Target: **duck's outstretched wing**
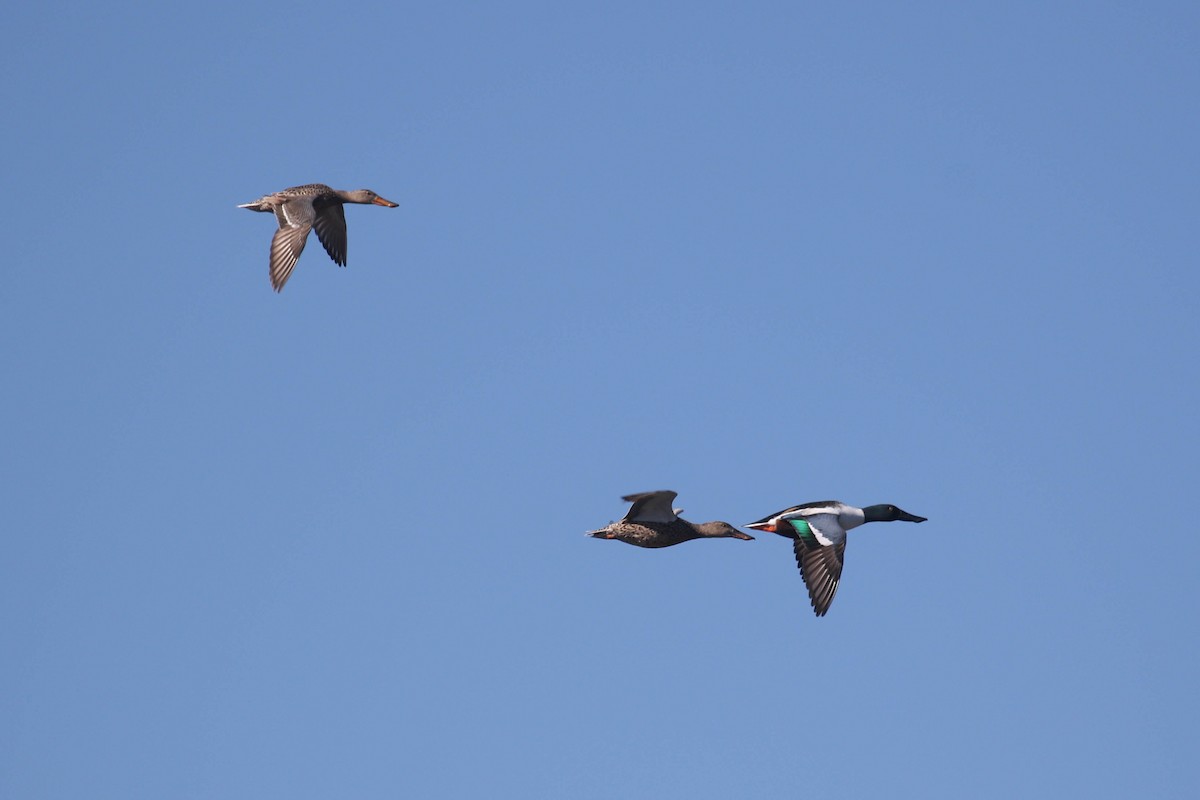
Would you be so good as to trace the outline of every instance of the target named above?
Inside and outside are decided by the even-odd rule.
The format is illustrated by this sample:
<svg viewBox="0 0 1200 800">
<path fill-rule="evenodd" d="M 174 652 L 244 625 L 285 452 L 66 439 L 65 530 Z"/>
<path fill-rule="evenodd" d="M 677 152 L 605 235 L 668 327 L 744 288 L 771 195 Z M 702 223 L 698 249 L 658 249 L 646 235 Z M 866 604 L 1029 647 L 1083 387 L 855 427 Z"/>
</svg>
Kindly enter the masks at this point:
<svg viewBox="0 0 1200 800">
<path fill-rule="evenodd" d="M 293 199 L 278 205 L 274 209 L 280 226 L 274 235 L 271 245 L 269 270 L 272 286 L 277 292 L 282 290 L 305 246 L 315 215 L 310 198 L 302 197 Z"/>
<path fill-rule="evenodd" d="M 669 490 L 657 491 L 626 495 L 622 499 L 633 504 L 622 521 L 638 522 L 642 523 L 649 522 L 670 523 L 678 519 L 673 509 L 673 502 L 677 496 L 676 492 Z"/>
<path fill-rule="evenodd" d="M 313 223 L 318 238 L 331 259 L 340 266 L 346 266 L 347 244 L 347 230 L 344 212 L 344 205 L 340 202 L 327 202 L 318 200 L 314 202 L 315 217 Z"/>
<path fill-rule="evenodd" d="M 824 616 L 828 610 L 836 593 L 842 572 L 847 532 L 841 527 L 837 513 L 812 513 L 803 517 L 795 516 L 786 519 L 786 524 L 794 538 L 794 552 L 801 574 L 809 593 L 811 603 L 817 616 Z"/>
<path fill-rule="evenodd" d="M 827 546 L 819 544 L 811 537 L 798 536 L 794 541 L 794 553 L 804 582 L 808 590 L 813 609 L 817 616 L 825 616 L 837 591 L 844 563 L 845 541 Z"/>
</svg>

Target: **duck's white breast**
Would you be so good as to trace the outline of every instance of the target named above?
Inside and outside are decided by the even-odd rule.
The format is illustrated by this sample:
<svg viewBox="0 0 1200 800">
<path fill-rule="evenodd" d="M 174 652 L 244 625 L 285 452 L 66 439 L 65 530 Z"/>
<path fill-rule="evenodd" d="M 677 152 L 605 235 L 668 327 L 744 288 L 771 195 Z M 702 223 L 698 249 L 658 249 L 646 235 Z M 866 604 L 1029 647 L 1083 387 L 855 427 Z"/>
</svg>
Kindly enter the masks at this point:
<svg viewBox="0 0 1200 800">
<path fill-rule="evenodd" d="M 848 530 L 861 525 L 865 522 L 865 515 L 862 509 L 850 506 L 843 505 L 838 515 L 839 523 L 844 530 Z"/>
</svg>

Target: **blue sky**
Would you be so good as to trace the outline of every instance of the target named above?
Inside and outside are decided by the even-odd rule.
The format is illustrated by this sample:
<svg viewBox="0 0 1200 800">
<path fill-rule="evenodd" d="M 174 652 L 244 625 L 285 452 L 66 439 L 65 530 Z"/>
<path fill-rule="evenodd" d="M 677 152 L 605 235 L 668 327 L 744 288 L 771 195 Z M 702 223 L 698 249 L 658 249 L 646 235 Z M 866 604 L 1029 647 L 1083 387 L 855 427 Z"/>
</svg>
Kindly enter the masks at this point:
<svg viewBox="0 0 1200 800">
<path fill-rule="evenodd" d="M 1197 476 L 1196 186 L 1200 183 L 1200 13 L 1189 3 L 844 4 L 293 4 L 153 8 L 24 4 L 6 23 L 7 287 L 0 295 L 5 418 L 0 576 L 0 795 L 16 798 L 507 797 L 1193 797 L 1197 790 L 1197 539 L 1190 521 Z M 581 536 L 625 513 L 620 494 L 673 487 L 689 519 L 743 523 L 799 501 L 894 502 L 930 522 L 871 526 L 851 534 L 843 583 L 827 618 L 814 618 L 785 539 L 697 542 L 653 552 Z M 312 240 L 281 296 L 267 282 L 271 217 L 234 208 L 267 192 L 311 181 L 376 190 L 400 208 L 348 207 L 349 268 L 338 270 Z"/>
</svg>

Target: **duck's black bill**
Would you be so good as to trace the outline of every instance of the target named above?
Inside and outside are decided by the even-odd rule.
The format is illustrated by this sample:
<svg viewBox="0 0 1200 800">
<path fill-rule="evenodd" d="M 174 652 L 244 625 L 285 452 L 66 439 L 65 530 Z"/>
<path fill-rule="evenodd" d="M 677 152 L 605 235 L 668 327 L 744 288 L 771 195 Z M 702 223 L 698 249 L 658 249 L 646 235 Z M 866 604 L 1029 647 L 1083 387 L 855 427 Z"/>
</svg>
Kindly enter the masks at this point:
<svg viewBox="0 0 1200 800">
<path fill-rule="evenodd" d="M 927 518 L 914 515 L 902 511 L 898 519 L 902 521 L 907 521 L 917 523 L 927 521 Z"/>
</svg>

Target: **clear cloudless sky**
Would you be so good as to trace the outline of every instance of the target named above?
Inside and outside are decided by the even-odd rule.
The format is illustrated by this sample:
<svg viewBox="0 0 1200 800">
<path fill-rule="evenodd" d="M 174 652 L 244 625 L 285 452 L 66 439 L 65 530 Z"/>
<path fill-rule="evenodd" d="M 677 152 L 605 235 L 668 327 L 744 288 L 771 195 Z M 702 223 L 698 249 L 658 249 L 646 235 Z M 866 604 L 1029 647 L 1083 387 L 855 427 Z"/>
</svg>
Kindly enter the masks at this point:
<svg viewBox="0 0 1200 800">
<path fill-rule="evenodd" d="M 0 452 L 0 798 L 264 798 L 1195 797 L 1200 787 L 1197 495 L 1197 224 L 1200 200 L 1200 11 L 1195 3 L 301 3 L 17 4 L 6 13 L 3 40 L 6 245 L 0 306 L 3 436 Z M 827 618 L 814 618 L 787 540 L 770 534 L 648 551 L 581 535 L 626 513 L 622 493 L 675 488 L 686 518 L 744 523 L 795 503 L 833 498 L 857 505 L 891 502 L 930 519 L 852 531 L 841 589 Z M 349 268 L 335 268 L 313 236 L 282 295 L 270 291 L 266 261 L 274 220 L 234 206 L 307 181 L 377 191 L 400 207 L 348 206 Z"/>
</svg>

